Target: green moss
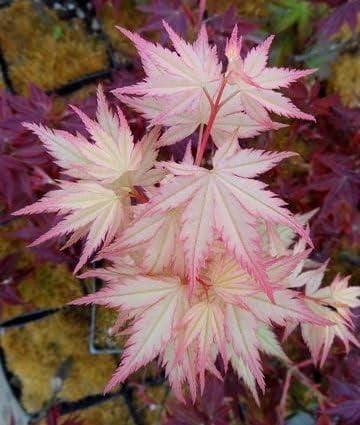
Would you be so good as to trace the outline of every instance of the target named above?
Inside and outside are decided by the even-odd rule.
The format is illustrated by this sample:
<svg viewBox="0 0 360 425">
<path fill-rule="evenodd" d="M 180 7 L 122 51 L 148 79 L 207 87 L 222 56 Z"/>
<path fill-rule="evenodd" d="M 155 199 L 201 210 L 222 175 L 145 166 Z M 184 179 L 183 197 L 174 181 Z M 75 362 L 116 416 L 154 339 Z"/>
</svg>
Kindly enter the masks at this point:
<svg viewBox="0 0 360 425">
<path fill-rule="evenodd" d="M 14 0 L 9 7 L 0 10 L 0 45 L 9 67 L 10 76 L 16 89 L 23 94 L 27 92 L 28 84 L 32 82 L 44 89 L 52 89 L 84 74 L 97 71 L 107 67 L 106 49 L 103 42 L 87 34 L 83 23 L 77 20 L 72 20 L 67 22 L 61 21 L 53 11 L 39 4 L 36 8 L 33 2 L 26 0 Z"/>
<path fill-rule="evenodd" d="M 133 31 L 145 24 L 146 16 L 136 8 L 136 2 L 133 0 L 123 0 L 119 11 L 114 10 L 110 4 L 108 4 L 104 7 L 100 18 L 103 28 L 116 52 L 118 56 L 119 61 L 123 56 L 128 57 L 136 53 L 136 49 L 134 48 L 133 43 L 129 40 L 114 27 L 118 25 Z"/>
<path fill-rule="evenodd" d="M 22 328 L 9 330 L 2 335 L 0 342 L 5 354 L 7 365 L 10 371 L 15 374 L 21 384 L 22 403 L 26 410 L 33 412 L 39 410 L 48 399 L 50 392 L 51 380 L 62 363 L 68 358 L 72 358 L 72 365 L 69 374 L 59 395 L 61 399 L 68 401 L 78 400 L 89 395 L 101 393 L 116 367 L 116 360 L 110 356 L 97 357 L 90 354 L 88 350 L 89 320 L 88 315 L 81 310 L 74 308 L 70 311 L 58 313 L 40 321 L 29 324 Z"/>
</svg>

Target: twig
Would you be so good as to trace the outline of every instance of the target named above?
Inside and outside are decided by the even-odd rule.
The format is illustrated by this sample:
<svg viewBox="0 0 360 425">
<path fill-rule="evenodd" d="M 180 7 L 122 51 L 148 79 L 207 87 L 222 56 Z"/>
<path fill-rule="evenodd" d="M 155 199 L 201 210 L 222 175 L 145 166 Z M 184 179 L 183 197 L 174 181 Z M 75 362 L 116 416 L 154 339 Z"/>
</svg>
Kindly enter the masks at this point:
<svg viewBox="0 0 360 425">
<path fill-rule="evenodd" d="M 102 70 L 92 73 L 86 74 L 69 82 L 69 83 L 64 85 L 47 91 L 47 94 L 55 93 L 59 95 L 66 95 L 71 93 L 101 78 L 110 78 L 111 74 L 110 70 Z"/>
<path fill-rule="evenodd" d="M 129 386 L 125 383 L 122 387 L 121 391 L 125 402 L 128 408 L 130 414 L 132 418 L 135 425 L 143 425 L 143 421 L 142 420 L 139 416 L 136 408 L 133 403 L 133 395 L 134 389 Z"/>
<path fill-rule="evenodd" d="M 4 56 L 0 48 L 0 70 L 2 73 L 5 84 L 8 91 L 13 94 L 16 94 L 16 92 L 12 82 L 8 71 L 8 67 Z"/>
<path fill-rule="evenodd" d="M 333 405 L 326 396 L 318 389 L 318 385 L 314 384 L 300 369 L 309 365 L 312 364 L 312 360 L 306 360 L 297 364 L 291 365 L 286 364 L 288 367 L 284 383 L 284 386 L 280 402 L 277 408 L 278 421 L 278 425 L 284 425 L 284 422 L 286 410 L 286 403 L 291 384 L 291 380 L 293 376 L 295 377 L 312 392 L 317 397 L 321 410 L 324 410 L 325 403 L 331 406 Z"/>
</svg>

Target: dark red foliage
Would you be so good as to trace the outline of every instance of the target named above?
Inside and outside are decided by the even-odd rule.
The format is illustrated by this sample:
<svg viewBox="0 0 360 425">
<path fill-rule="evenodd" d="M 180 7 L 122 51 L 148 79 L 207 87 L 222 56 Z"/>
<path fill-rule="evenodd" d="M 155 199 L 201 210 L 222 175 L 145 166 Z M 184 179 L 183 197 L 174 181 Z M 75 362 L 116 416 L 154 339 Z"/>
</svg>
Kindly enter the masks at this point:
<svg viewBox="0 0 360 425">
<path fill-rule="evenodd" d="M 35 86 L 30 86 L 30 92 L 28 97 L 24 97 L 10 94 L 4 91 L 0 93 L 0 195 L 1 213 L 0 222 L 3 224 L 13 219 L 11 213 L 39 199 L 60 176 L 60 169 L 51 159 L 36 136 L 35 136 L 23 126 L 24 122 L 42 123 L 47 126 L 77 131 L 81 128 L 80 123 L 73 119 L 73 115 L 68 112 L 57 112 L 54 103 L 54 97 L 47 94 Z M 32 216 L 26 219 L 26 225 L 9 235 L 30 242 L 53 224 L 54 217 L 42 216 Z M 59 241 L 52 241 L 41 247 L 32 249 L 40 259 L 52 261 L 57 263 L 66 261 L 71 266 L 74 262 L 72 256 L 66 255 L 60 251 Z"/>
<path fill-rule="evenodd" d="M 305 158 L 307 165 L 289 178 L 284 179 L 280 174 L 277 180 L 278 189 L 294 208 L 301 212 L 305 212 L 315 208 L 320 208 L 311 225 L 311 229 L 316 248 L 322 251 L 325 258 L 344 236 L 354 247 L 359 241 L 359 232 L 356 225 L 359 219 L 358 206 L 360 199 L 360 165 L 359 161 L 360 147 L 360 108 L 348 108 L 342 105 L 338 97 L 333 95 L 322 96 L 320 82 L 310 86 L 300 83 L 292 86 L 288 91 L 295 103 L 315 116 L 317 122 L 313 123 L 297 122 L 290 125 L 290 143 L 295 143 L 295 141 L 301 139 L 308 149 L 308 153 Z"/>
<path fill-rule="evenodd" d="M 345 360 L 342 365 L 337 367 L 332 377 L 330 377 L 330 392 L 332 399 L 332 401 L 336 403 L 336 406 L 328 410 L 328 414 L 339 417 L 340 419 L 339 425 L 356 425 L 360 423 L 360 359 L 359 350 L 353 350 L 351 354 Z"/>
<path fill-rule="evenodd" d="M 319 82 L 312 85 L 303 83 L 294 83 L 288 91 L 288 95 L 292 98 L 295 104 L 313 115 L 316 119 L 316 123 L 299 121 L 291 123 L 292 139 L 299 137 L 304 137 L 310 142 L 314 142 L 317 149 L 347 152 L 349 148 L 351 139 L 356 136 L 360 128 L 360 108 L 348 108 L 341 104 L 339 97 L 335 95 L 330 95 L 324 96 L 321 92 L 322 88 Z"/>
<path fill-rule="evenodd" d="M 10 94 L 5 91 L 0 91 L 0 118 L 1 122 L 0 131 L 1 139 L 6 142 L 10 141 L 27 132 L 27 130 L 20 124 L 25 120 L 38 123 L 50 122 L 55 116 L 53 109 L 53 98 L 34 85 L 30 85 L 29 90 L 29 97 L 24 97 Z"/>
<path fill-rule="evenodd" d="M 0 286 L 0 318 L 2 313 L 2 309 L 4 305 L 11 305 L 26 304 L 17 290 L 17 286 L 26 275 L 30 272 L 30 268 L 18 268 L 17 266 L 19 255 L 17 254 L 10 254 L 3 258 L 0 262 L 0 273 L 1 277 Z"/>
<path fill-rule="evenodd" d="M 353 33 L 354 32 L 357 24 L 357 15 L 360 11 L 360 0 L 348 0 L 337 7 L 321 20 L 318 25 L 317 35 L 324 38 L 328 39 L 338 31 L 346 22 L 349 26 Z"/>
<path fill-rule="evenodd" d="M 172 401 L 167 404 L 167 418 L 164 423 L 166 425 L 197 425 L 201 424 L 208 425 L 225 425 L 229 424 L 229 416 L 230 404 L 225 397 L 225 392 L 224 383 L 213 377 L 208 377 L 206 383 L 205 389 L 202 397 L 197 399 L 195 405 L 188 397 L 185 404 L 178 401 Z"/>
<path fill-rule="evenodd" d="M 138 32 L 157 31 L 160 33 L 160 42 L 165 44 L 168 40 L 168 35 L 163 26 L 163 19 L 170 24 L 174 30 L 184 38 L 188 36 L 190 28 L 195 32 L 199 21 L 198 12 L 198 1 L 191 1 L 173 0 L 169 1 L 161 0 L 152 0 L 150 4 L 141 5 L 137 7 L 142 11 L 150 15 L 147 24 L 139 29 Z M 258 25 L 241 19 L 237 16 L 237 12 L 234 6 L 230 6 L 225 12 L 211 15 L 205 10 L 203 21 L 207 28 L 210 41 L 218 47 L 218 53 L 221 54 L 224 50 L 226 38 L 230 36 L 235 24 L 238 26 L 238 31 L 239 35 L 245 35 L 257 28 Z M 225 60 L 224 56 L 219 59 Z"/>
<path fill-rule="evenodd" d="M 312 157 L 311 168 L 311 173 L 309 177 L 309 183 L 307 187 L 308 191 L 318 191 L 324 193 L 321 203 L 322 207 L 312 227 L 321 225 L 322 220 L 340 233 L 348 234 L 352 233 L 352 229 L 351 225 L 360 200 L 360 159 L 354 155 L 346 155 L 317 153 Z"/>
<path fill-rule="evenodd" d="M 285 373 L 283 369 L 277 362 L 272 362 L 268 359 L 264 359 L 264 370 L 266 377 L 267 384 L 266 393 L 261 396 L 261 409 L 256 403 L 253 397 L 243 383 L 239 380 L 237 375 L 230 369 L 225 376 L 224 381 L 220 381 L 216 378 L 210 375 L 206 376 L 205 389 L 203 395 L 198 397 L 194 404 L 188 395 L 185 404 L 178 401 L 172 400 L 166 404 L 166 418 L 164 422 L 165 425 L 196 425 L 200 424 L 209 425 L 227 425 L 231 423 L 254 425 L 273 425 L 278 423 L 278 414 L 276 409 L 280 401 L 284 381 Z"/>
<path fill-rule="evenodd" d="M 256 24 L 238 17 L 235 7 L 232 5 L 224 12 L 210 16 L 205 20 L 209 36 L 210 41 L 216 45 L 220 60 L 225 63 L 224 51 L 225 51 L 226 40 L 231 34 L 233 28 L 236 24 L 238 28 L 238 35 L 245 36 L 260 27 Z M 243 51 L 246 52 L 249 47 L 245 38 L 243 45 Z"/>
<path fill-rule="evenodd" d="M 290 125 L 290 135 L 286 149 L 296 149 L 299 140 L 305 145 L 304 168 L 296 167 L 285 177 L 280 171 L 270 175 L 270 181 L 295 212 L 307 212 L 315 207 L 320 209 L 311 224 L 313 238 L 317 252 L 323 259 L 346 238 L 350 246 L 358 246 L 360 235 L 360 215 L 358 208 L 360 197 L 360 108 L 346 108 L 337 95 L 327 95 L 324 82 L 294 83 L 288 90 L 288 94 L 299 108 L 315 116 L 316 123 L 294 120 Z M 35 122 L 88 136 L 78 116 L 70 109 L 60 111 L 54 107 L 54 97 L 32 86 L 28 98 L 0 92 L 0 202 L 2 209 L 1 223 L 9 221 L 11 212 L 38 199 L 61 174 L 37 139 L 21 125 L 23 121 Z M 287 423 L 288 418 L 279 409 L 286 373 L 285 367 L 272 358 L 265 358 L 264 364 L 267 386 L 259 407 L 231 369 L 223 382 L 208 376 L 203 396 L 198 398 L 194 405 L 188 396 L 185 405 L 175 401 L 167 402 L 165 425 L 226 425 L 232 423 L 255 425 L 274 425 Z M 346 360 L 342 355 L 332 353 L 323 371 L 308 367 L 304 373 L 316 383 L 334 405 L 325 411 L 313 400 L 306 406 L 301 404 L 308 396 L 299 399 L 298 382 L 292 383 L 287 399 L 293 412 L 310 410 L 317 419 L 316 425 L 333 425 L 335 416 L 340 419 L 339 425 L 352 425 L 360 423 L 360 395 L 359 352 L 354 350 Z M 147 23 L 138 32 L 157 31 L 161 42 L 167 42 L 168 38 L 161 22 L 164 18 L 182 37 L 194 39 L 199 21 L 199 0 L 152 0 L 140 3 L 139 9 L 149 15 Z M 243 46 L 245 52 L 254 41 L 264 37 L 263 33 L 247 35 L 256 29 L 267 30 L 259 25 L 240 19 L 233 5 L 224 12 L 211 14 L 206 10 L 202 20 L 206 24 L 210 41 L 223 51 L 225 42 L 236 23 L 240 34 L 245 36 Z M 360 10 L 360 0 L 312 0 L 313 3 L 327 3 L 330 12 L 319 22 L 311 22 L 317 30 L 316 35 L 325 43 L 346 21 L 354 31 L 356 20 L 356 12 Z M 16 270 L 16 256 L 7 256 L 0 264 L 3 280 L 0 284 L 0 308 L 5 303 L 23 303 L 15 287 L 27 271 Z M 78 257 L 79 246 L 63 252 L 58 249 L 65 241 L 60 238 L 32 249 L 40 259 L 56 262 L 66 262 L 71 268 Z M 58 219 L 48 214 L 28 217 L 25 226 L 7 235 L 30 242 L 53 226 Z M 140 61 L 133 58 L 112 72 L 111 81 L 106 83 L 105 91 L 135 83 L 143 78 Z M 144 134 L 145 120 L 121 104 L 137 140 Z M 294 360 L 309 359 L 309 353 L 295 331 L 289 340 Z M 53 406 L 46 419 L 47 425 L 81 425 L 77 418 L 61 421 L 59 406 Z M 92 95 L 77 104 L 90 117 L 95 117 L 96 95 Z M 146 385 L 132 384 L 147 405 L 155 403 L 149 396 Z M 171 147 L 174 158 L 181 159 L 189 139 Z M 250 141 L 249 146 L 266 147 L 272 137 L 264 135 Z M 92 0 L 98 15 L 107 0 Z M 120 102 L 110 93 L 107 97 L 114 106 Z M 113 6 L 121 11 L 120 0 L 112 0 Z M 296 46 L 299 54 L 306 46 Z M 294 52 L 289 51 L 288 58 L 294 57 Z M 297 38 L 295 34 L 289 32 L 289 37 Z M 330 380 L 330 392 L 326 382 Z"/>
<path fill-rule="evenodd" d="M 61 246 L 66 243 L 66 236 L 52 241 L 49 241 L 41 245 L 29 248 L 37 257 L 40 261 L 49 261 L 55 264 L 67 263 L 70 269 L 75 266 L 80 247 L 76 245 L 65 251 L 67 252 L 61 251 Z M 7 232 L 6 235 L 11 238 L 22 240 L 29 244 L 38 238 L 42 234 L 54 226 L 59 220 L 55 215 L 49 214 L 42 214 L 38 215 L 35 215 L 26 220 L 26 224 L 15 231 Z"/>
<path fill-rule="evenodd" d="M 53 99 L 35 86 L 31 86 L 28 98 L 12 95 L 4 91 L 0 93 L 0 180 L 0 202 L 4 209 L 1 221 L 8 221 L 11 212 L 31 202 L 35 201 L 45 186 L 58 176 L 58 168 L 53 163 L 38 139 L 23 126 L 23 122 L 41 123 L 52 126 L 61 118 L 54 112 Z"/>
<path fill-rule="evenodd" d="M 195 25 L 196 21 L 195 13 L 190 8 L 196 5 L 195 1 L 185 3 L 181 0 L 152 0 L 150 4 L 146 4 L 138 6 L 138 9 L 145 13 L 150 15 L 146 25 L 138 29 L 139 33 L 150 31 L 160 31 L 160 43 L 166 43 L 168 39 L 168 35 L 164 30 L 162 22 L 164 19 L 182 38 L 186 37 L 190 25 Z"/>
<path fill-rule="evenodd" d="M 74 133 L 81 132 L 84 136 L 88 135 L 78 116 L 72 109 L 55 107 L 54 96 L 50 96 L 35 86 L 30 86 L 29 97 L 13 95 L 4 91 L 0 92 L 0 202 L 1 208 L 0 223 L 4 224 L 13 219 L 11 213 L 37 200 L 60 178 L 65 178 L 60 169 L 52 160 L 43 147 L 39 139 L 23 126 L 24 122 L 40 123 L 47 126 L 64 130 Z M 65 262 L 72 268 L 76 262 L 78 247 L 72 248 L 64 253 L 59 249 L 66 242 L 60 238 L 37 247 L 31 248 L 39 259 L 56 263 Z M 25 226 L 7 235 L 31 242 L 53 226 L 57 218 L 47 214 L 27 217 Z M 113 88 L 134 83 L 137 79 L 141 78 L 140 65 L 135 61 L 128 69 L 122 67 L 113 73 L 112 77 L 113 81 L 104 88 L 107 93 Z M 144 120 L 132 111 L 125 110 L 136 139 L 142 137 L 145 127 Z M 96 110 L 96 95 L 94 94 L 75 104 L 88 115 L 94 119 Z M 117 99 L 112 95 L 107 96 L 114 105 L 118 103 Z M 60 103 L 66 104 L 65 99 L 59 99 Z"/>
<path fill-rule="evenodd" d="M 335 7 L 347 2 L 349 0 L 311 0 L 313 4 L 314 3 L 324 3 L 331 7 Z"/>
</svg>

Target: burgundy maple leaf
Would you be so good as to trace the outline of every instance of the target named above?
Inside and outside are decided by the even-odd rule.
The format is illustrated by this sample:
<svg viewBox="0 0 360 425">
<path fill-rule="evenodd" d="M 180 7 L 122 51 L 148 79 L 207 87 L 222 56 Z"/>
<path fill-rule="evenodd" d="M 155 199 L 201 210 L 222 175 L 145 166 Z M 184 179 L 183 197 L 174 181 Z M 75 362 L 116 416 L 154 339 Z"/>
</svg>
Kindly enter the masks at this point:
<svg viewBox="0 0 360 425">
<path fill-rule="evenodd" d="M 349 0 L 344 3 L 338 6 L 319 22 L 318 29 L 318 36 L 323 37 L 328 39 L 337 32 L 338 32 L 343 25 L 347 23 L 354 34 L 357 23 L 357 16 L 360 11 L 360 0 Z"/>
<path fill-rule="evenodd" d="M 336 406 L 328 410 L 328 413 L 332 415 L 338 416 L 343 420 L 340 424 L 349 425 L 357 425 L 360 421 L 360 377 L 359 368 L 360 364 L 359 359 L 359 352 L 354 351 L 344 360 L 342 370 L 337 370 L 334 376 L 330 377 L 330 392 L 332 396 L 332 401 L 337 402 Z"/>
<path fill-rule="evenodd" d="M 313 159 L 313 174 L 308 188 L 315 191 L 326 192 L 323 202 L 322 208 L 318 219 L 322 219 L 329 216 L 338 217 L 342 209 L 355 211 L 360 200 L 360 179 L 359 164 L 357 160 L 350 156 L 343 156 L 332 154 L 316 154 Z"/>
<path fill-rule="evenodd" d="M 162 24 L 163 20 L 167 21 L 171 26 L 181 37 L 185 37 L 187 33 L 190 24 L 194 25 L 196 21 L 194 16 L 190 8 L 184 4 L 183 0 L 152 0 L 151 4 L 147 4 L 138 6 L 138 9 L 143 12 L 150 15 L 146 24 L 137 31 L 140 33 L 151 31 L 160 31 L 160 40 L 162 44 L 168 41 L 169 37 Z"/>
<path fill-rule="evenodd" d="M 165 425 L 197 425 L 201 423 L 205 424 L 222 425 L 227 425 L 229 422 L 229 415 L 230 405 L 226 403 L 224 383 L 211 376 L 207 376 L 205 388 L 203 395 L 196 400 L 195 404 L 189 399 L 186 400 L 186 404 L 176 401 L 169 402 L 167 406 L 168 416 L 165 422 Z"/>
</svg>

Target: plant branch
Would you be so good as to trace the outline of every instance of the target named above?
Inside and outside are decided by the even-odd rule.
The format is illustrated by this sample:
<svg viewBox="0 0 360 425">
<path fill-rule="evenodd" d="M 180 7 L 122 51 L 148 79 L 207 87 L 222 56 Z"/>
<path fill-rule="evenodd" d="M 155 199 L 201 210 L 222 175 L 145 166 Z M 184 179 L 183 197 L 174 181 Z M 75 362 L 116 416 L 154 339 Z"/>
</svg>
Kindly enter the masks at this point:
<svg viewBox="0 0 360 425">
<path fill-rule="evenodd" d="M 230 73 L 224 77 L 221 84 L 214 103 L 211 108 L 211 112 L 209 118 L 205 131 L 199 147 L 198 148 L 196 157 L 195 164 L 199 166 L 201 162 L 204 153 L 211 133 L 212 128 L 214 124 L 216 116 L 221 107 L 220 104 L 221 99 L 229 77 Z"/>
</svg>

